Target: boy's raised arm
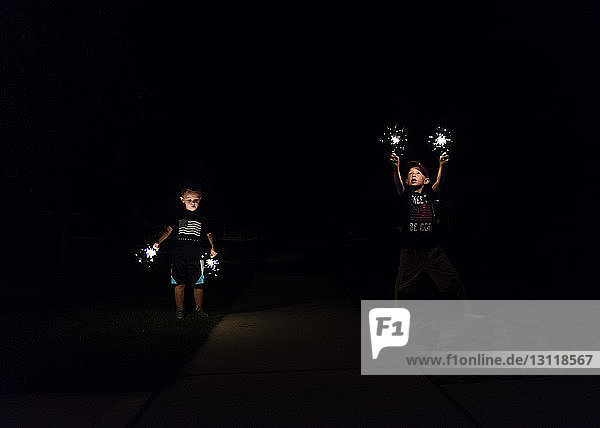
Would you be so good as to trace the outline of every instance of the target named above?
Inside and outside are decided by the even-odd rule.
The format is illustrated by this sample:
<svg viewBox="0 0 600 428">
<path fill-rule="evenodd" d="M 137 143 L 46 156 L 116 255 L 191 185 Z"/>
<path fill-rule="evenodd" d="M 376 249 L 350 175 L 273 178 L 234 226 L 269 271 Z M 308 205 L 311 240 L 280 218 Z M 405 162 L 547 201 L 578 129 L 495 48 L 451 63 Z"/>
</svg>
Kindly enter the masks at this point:
<svg viewBox="0 0 600 428">
<path fill-rule="evenodd" d="M 440 156 L 439 161 L 439 167 L 436 180 L 434 184 L 433 182 L 432 189 L 435 193 L 439 191 L 439 187 L 442 180 L 444 165 L 448 163 L 449 161 L 449 155 L 445 152 Z"/>
<path fill-rule="evenodd" d="M 398 194 L 401 195 L 404 193 L 405 188 L 402 180 L 400 168 L 400 158 L 393 152 L 390 158 L 390 161 L 394 167 L 394 183 Z"/>
</svg>

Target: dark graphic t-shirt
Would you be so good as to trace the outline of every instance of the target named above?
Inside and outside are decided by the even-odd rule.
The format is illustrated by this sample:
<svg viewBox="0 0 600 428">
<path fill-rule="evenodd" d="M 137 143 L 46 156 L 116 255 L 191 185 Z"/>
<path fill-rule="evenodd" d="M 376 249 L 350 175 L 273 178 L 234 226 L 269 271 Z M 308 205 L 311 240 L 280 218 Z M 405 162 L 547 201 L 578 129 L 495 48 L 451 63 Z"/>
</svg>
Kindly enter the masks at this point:
<svg viewBox="0 0 600 428">
<path fill-rule="evenodd" d="M 434 199 L 436 194 L 429 188 L 424 188 L 420 194 L 407 189 L 402 196 L 402 204 L 404 212 L 403 239 L 403 247 L 417 249 L 431 249 L 439 244 L 435 228 L 435 222 Z"/>
<path fill-rule="evenodd" d="M 203 214 L 199 208 L 195 211 L 191 211 L 184 209 L 178 210 L 176 214 L 167 224 L 173 228 L 171 236 L 175 242 L 175 252 L 193 252 L 195 253 L 204 251 L 209 245 L 207 234 L 211 232 L 207 216 Z"/>
</svg>

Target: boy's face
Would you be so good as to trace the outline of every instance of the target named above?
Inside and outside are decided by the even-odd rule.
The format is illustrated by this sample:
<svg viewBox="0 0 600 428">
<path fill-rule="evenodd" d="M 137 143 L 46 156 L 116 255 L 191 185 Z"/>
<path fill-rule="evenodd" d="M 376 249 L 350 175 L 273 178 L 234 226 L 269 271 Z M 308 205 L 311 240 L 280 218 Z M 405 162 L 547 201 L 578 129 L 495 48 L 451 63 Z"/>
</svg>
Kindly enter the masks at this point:
<svg viewBox="0 0 600 428">
<path fill-rule="evenodd" d="M 201 196 L 198 192 L 190 191 L 186 191 L 180 199 L 185 204 L 186 210 L 193 211 L 195 211 L 198 207 L 201 197 Z"/>
<path fill-rule="evenodd" d="M 424 185 L 429 183 L 429 179 L 422 173 L 420 169 L 416 167 L 411 167 L 407 175 L 406 181 L 407 185 L 413 188 L 420 188 Z"/>
</svg>

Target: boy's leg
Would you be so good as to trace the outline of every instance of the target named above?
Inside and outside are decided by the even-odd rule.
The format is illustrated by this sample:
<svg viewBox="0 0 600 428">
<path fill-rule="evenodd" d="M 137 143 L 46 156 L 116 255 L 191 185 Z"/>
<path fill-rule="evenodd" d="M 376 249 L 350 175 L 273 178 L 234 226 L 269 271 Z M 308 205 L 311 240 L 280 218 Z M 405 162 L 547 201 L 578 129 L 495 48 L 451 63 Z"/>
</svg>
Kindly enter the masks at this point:
<svg viewBox="0 0 600 428">
<path fill-rule="evenodd" d="M 196 309 L 197 311 L 202 309 L 203 297 L 203 295 L 204 289 L 194 288 L 194 296 L 196 305 Z"/>
<path fill-rule="evenodd" d="M 205 318 L 209 315 L 204 311 L 202 307 L 204 290 L 203 291 L 202 285 L 198 286 L 199 285 L 195 285 L 194 291 L 194 295 L 196 306 L 195 311 L 196 315 L 198 315 Z"/>
<path fill-rule="evenodd" d="M 409 249 L 402 249 L 400 254 L 398 274 L 396 278 L 394 299 L 396 300 L 400 299 L 404 300 L 414 298 L 417 291 L 416 288 L 416 284 L 419 276 L 423 269 L 422 263 L 417 250 Z"/>
<path fill-rule="evenodd" d="M 174 288 L 175 301 L 177 310 L 183 310 L 184 296 L 185 285 L 183 284 L 181 285 L 176 285 Z"/>
<path fill-rule="evenodd" d="M 204 260 L 200 260 L 200 261 L 197 267 L 197 272 L 195 272 L 195 277 L 197 278 L 194 285 L 194 296 L 196 305 L 195 312 L 199 315 L 203 317 L 207 317 L 208 316 L 204 311 L 202 307 L 203 302 L 204 288 L 204 277 L 203 273 L 204 267 Z"/>
<path fill-rule="evenodd" d="M 184 316 L 184 309 L 183 309 L 185 290 L 185 263 L 179 258 L 174 259 L 171 267 L 171 283 L 174 289 L 174 295 L 176 307 L 176 317 L 181 320 Z"/>
<path fill-rule="evenodd" d="M 436 285 L 439 291 L 443 293 L 454 292 L 459 299 L 466 300 L 467 296 L 465 288 L 459 274 L 446 255 L 442 248 L 439 246 L 427 251 L 424 263 L 424 269 Z"/>
</svg>

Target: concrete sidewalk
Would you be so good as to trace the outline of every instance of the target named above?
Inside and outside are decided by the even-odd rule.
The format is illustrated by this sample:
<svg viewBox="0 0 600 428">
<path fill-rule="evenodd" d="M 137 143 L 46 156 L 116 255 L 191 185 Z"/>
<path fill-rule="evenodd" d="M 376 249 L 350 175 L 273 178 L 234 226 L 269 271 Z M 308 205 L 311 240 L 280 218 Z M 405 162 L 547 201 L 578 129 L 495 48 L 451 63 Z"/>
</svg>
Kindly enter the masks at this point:
<svg viewBox="0 0 600 428">
<path fill-rule="evenodd" d="M 359 309 L 340 297 L 335 288 L 323 278 L 278 277 L 266 276 L 255 278 L 235 307 L 248 311 L 228 315 L 214 330 L 206 343 L 173 383 L 156 397 L 137 422 L 137 426 L 180 426 L 206 424 L 212 426 L 241 425 L 354 425 L 358 424 L 381 425 L 425 425 L 470 426 L 476 425 L 471 417 L 441 390 L 424 377 L 360 376 L 360 356 Z M 275 302 L 279 297 L 290 304 L 295 297 L 305 302 L 276 308 L 253 311 L 253 307 Z M 313 295 L 313 302 L 305 301 L 310 290 Z"/>
<path fill-rule="evenodd" d="M 166 389 L 157 393 L 146 392 L 65 394 L 13 394 L 0 396 L 0 425 L 5 426 L 167 426 L 172 427 L 205 424 L 212 426 L 250 425 L 371 426 L 599 426 L 600 420 L 596 411 L 596 403 L 600 394 L 600 382 L 596 376 L 560 376 L 534 377 L 438 379 L 433 383 L 429 378 L 420 376 L 360 376 L 360 351 L 359 306 L 342 297 L 328 277 L 315 275 L 264 274 L 258 273 L 231 308 L 236 311 L 224 317 L 195 356 Z"/>
<path fill-rule="evenodd" d="M 257 275 L 234 306 L 239 312 L 226 316 L 194 358 L 171 384 L 154 398 L 137 421 L 136 426 L 184 426 L 206 424 L 213 426 L 249 425 L 370 426 L 599 426 L 595 404 L 600 394 L 600 382 L 596 376 L 499 377 L 482 377 L 437 379 L 437 386 L 425 376 L 360 376 L 360 337 L 358 305 L 351 305 L 326 278 L 317 276 Z M 278 302 L 287 306 L 276 307 Z"/>
</svg>

